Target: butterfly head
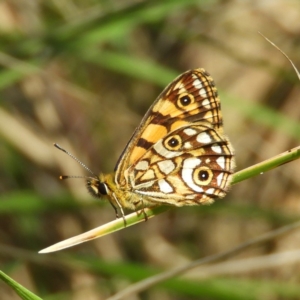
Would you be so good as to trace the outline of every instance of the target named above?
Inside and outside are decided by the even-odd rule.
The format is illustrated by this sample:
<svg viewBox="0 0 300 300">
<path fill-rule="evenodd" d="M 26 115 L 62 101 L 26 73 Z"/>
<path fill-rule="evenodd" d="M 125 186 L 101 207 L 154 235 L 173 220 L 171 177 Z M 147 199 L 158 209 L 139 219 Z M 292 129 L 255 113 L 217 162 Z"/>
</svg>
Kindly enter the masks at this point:
<svg viewBox="0 0 300 300">
<path fill-rule="evenodd" d="M 109 191 L 107 185 L 104 181 L 104 177 L 101 173 L 100 176 L 91 177 L 87 179 L 86 184 L 88 190 L 91 195 L 95 197 L 100 198 L 109 194 Z"/>
<path fill-rule="evenodd" d="M 107 197 L 116 214 L 116 217 L 119 218 L 118 209 L 119 209 L 124 220 L 124 221 L 126 225 L 126 222 L 124 218 L 125 215 L 121 204 L 118 199 L 117 192 L 117 188 L 115 183 L 114 182 L 114 173 L 108 174 L 102 174 L 102 173 L 98 176 L 94 175 L 93 177 L 88 177 L 86 183 L 87 188 L 91 195 L 98 198 L 102 198 L 104 196 L 109 196 Z M 126 205 L 123 204 L 124 208 Z M 121 196 L 120 201 L 122 198 Z"/>
</svg>

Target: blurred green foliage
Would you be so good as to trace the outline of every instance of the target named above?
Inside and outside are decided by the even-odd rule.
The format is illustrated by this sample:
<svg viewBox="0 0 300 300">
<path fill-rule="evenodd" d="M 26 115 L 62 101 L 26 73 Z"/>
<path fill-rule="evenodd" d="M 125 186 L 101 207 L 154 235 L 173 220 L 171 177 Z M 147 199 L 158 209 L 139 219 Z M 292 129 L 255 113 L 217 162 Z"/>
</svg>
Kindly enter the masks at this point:
<svg viewBox="0 0 300 300">
<path fill-rule="evenodd" d="M 299 214 L 299 162 L 292 163 L 233 187 L 229 195 L 212 206 L 176 209 L 143 223 L 99 240 L 66 250 L 62 253 L 42 256 L 36 253 L 42 248 L 110 221 L 115 217 L 109 204 L 91 199 L 85 190 L 84 181 L 80 179 L 61 182 L 57 177 L 61 174 L 87 176 L 86 172 L 72 160 L 52 147 L 52 142 L 58 142 L 73 153 L 95 172 L 111 170 L 134 129 L 161 89 L 183 71 L 191 68 L 204 67 L 212 74 L 220 91 L 226 132 L 236 149 L 238 170 L 280 153 L 299 144 L 299 83 L 292 68 L 282 55 L 256 33 L 260 30 L 286 52 L 298 65 L 299 42 L 299 3 L 291 1 L 276 1 L 259 5 L 253 2 L 184 0 L 162 1 L 56 1 L 14 0 L 0 2 L 0 258 L 1 270 L 43 299 L 105 299 L 134 282 L 195 259 L 223 251 L 252 237 L 296 220 Z M 220 270 L 204 279 L 172 279 L 142 293 L 135 299 L 299 299 L 299 262 L 272 267 L 263 265 L 255 270 Z M 295 232 L 239 255 L 239 259 L 264 256 L 299 248 L 300 240 Z M 12 291 L 4 282 L 0 282 L 0 299 L 17 299 Z"/>
</svg>

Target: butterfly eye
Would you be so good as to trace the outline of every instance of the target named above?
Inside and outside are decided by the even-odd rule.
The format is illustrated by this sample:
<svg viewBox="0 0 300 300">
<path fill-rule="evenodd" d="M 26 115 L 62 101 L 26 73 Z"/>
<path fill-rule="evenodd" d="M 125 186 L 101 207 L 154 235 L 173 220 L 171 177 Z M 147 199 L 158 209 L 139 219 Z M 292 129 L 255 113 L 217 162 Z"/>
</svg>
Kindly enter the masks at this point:
<svg viewBox="0 0 300 300">
<path fill-rule="evenodd" d="M 213 173 L 209 168 L 205 167 L 200 167 L 196 169 L 194 173 L 193 178 L 196 184 L 201 185 L 208 185 L 211 181 L 213 177 Z"/>
<path fill-rule="evenodd" d="M 94 179 L 94 178 L 90 180 L 87 180 L 87 186 L 88 190 L 91 194 L 92 196 L 97 197 L 101 197 L 102 195 L 106 195 L 108 194 L 107 187 L 102 181 L 101 183 L 98 179 Z"/>
<path fill-rule="evenodd" d="M 105 184 L 100 182 L 99 182 L 98 186 L 98 190 L 101 195 L 107 195 L 107 188 Z"/>
<path fill-rule="evenodd" d="M 184 93 L 179 96 L 177 101 L 177 105 L 179 108 L 183 108 L 191 104 L 192 103 L 194 103 L 194 96 L 191 94 Z"/>
<path fill-rule="evenodd" d="M 180 136 L 178 135 L 173 135 L 175 136 L 171 136 L 164 141 L 164 145 L 167 149 L 168 150 L 177 150 L 181 148 L 182 146 L 182 140 Z"/>
</svg>

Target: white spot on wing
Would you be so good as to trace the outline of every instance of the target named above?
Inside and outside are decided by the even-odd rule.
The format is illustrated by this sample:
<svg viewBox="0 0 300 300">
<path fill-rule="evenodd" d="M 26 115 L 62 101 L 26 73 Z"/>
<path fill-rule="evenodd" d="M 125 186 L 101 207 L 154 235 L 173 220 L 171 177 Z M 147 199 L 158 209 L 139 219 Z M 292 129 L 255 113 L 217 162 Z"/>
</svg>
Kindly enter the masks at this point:
<svg viewBox="0 0 300 300">
<path fill-rule="evenodd" d="M 148 161 L 144 160 L 140 161 L 139 161 L 135 167 L 136 170 L 143 170 L 143 171 L 148 169 L 149 165 Z"/>
<path fill-rule="evenodd" d="M 186 168 L 193 169 L 201 163 L 201 159 L 199 158 L 192 157 L 188 158 L 184 160 L 184 164 L 183 168 Z"/>
<path fill-rule="evenodd" d="M 195 129 L 189 128 L 185 128 L 187 129 L 183 129 L 185 130 L 183 131 L 186 135 L 191 136 L 195 135 L 197 132 Z"/>
<path fill-rule="evenodd" d="M 220 154 L 221 152 L 222 154 L 222 150 L 221 146 L 220 146 L 216 144 L 215 144 L 210 148 L 215 152 Z"/>
<path fill-rule="evenodd" d="M 161 161 L 157 163 L 158 167 L 159 167 L 160 171 L 167 175 L 168 174 L 170 174 L 175 168 L 175 164 L 171 161 L 173 160 L 163 160 L 165 161 Z"/>
<path fill-rule="evenodd" d="M 208 96 L 207 95 L 205 88 L 201 88 L 199 91 L 199 95 L 204 98 Z"/>
<path fill-rule="evenodd" d="M 224 173 L 220 173 L 217 177 L 216 180 L 217 178 L 217 185 L 220 186 L 221 186 L 221 184 L 223 179 Z"/>
<path fill-rule="evenodd" d="M 193 83 L 194 87 L 198 88 L 199 89 L 203 87 L 203 86 L 200 80 L 199 79 L 195 79 Z"/>
<path fill-rule="evenodd" d="M 190 142 L 186 142 L 185 144 L 184 142 L 184 147 L 185 149 L 189 149 L 192 148 L 192 144 Z"/>
<path fill-rule="evenodd" d="M 182 178 L 184 181 L 193 191 L 198 192 L 203 192 L 203 189 L 199 186 L 194 183 L 193 178 L 193 169 L 200 165 L 201 161 L 200 159 L 196 158 L 188 158 L 184 160 L 182 172 Z"/>
<path fill-rule="evenodd" d="M 219 157 L 216 161 L 219 166 L 223 169 L 225 169 L 225 157 L 221 156 L 222 157 Z"/>
<path fill-rule="evenodd" d="M 204 143 L 202 144 L 210 143 L 212 140 L 210 136 L 210 135 L 205 132 L 201 132 L 203 133 L 199 133 L 197 137 L 198 138 L 196 138 L 199 143 Z"/>
<path fill-rule="evenodd" d="M 172 187 L 165 179 L 160 179 L 158 182 L 159 187 L 161 192 L 165 193 L 169 193 L 173 192 L 173 188 Z"/>
<path fill-rule="evenodd" d="M 210 105 L 210 101 L 207 99 L 206 99 L 202 101 L 202 105 L 207 108 L 208 108 L 212 107 Z"/>
<path fill-rule="evenodd" d="M 210 188 L 206 190 L 205 193 L 210 194 L 214 194 L 215 190 L 214 188 Z"/>
</svg>

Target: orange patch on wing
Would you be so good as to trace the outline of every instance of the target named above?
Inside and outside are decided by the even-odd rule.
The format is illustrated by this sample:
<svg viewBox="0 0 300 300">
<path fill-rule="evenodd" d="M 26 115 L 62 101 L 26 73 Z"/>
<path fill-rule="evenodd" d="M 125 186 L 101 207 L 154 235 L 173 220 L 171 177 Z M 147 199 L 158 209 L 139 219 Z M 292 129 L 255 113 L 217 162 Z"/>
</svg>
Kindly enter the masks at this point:
<svg viewBox="0 0 300 300">
<path fill-rule="evenodd" d="M 175 122 L 171 125 L 171 131 L 173 131 L 179 128 L 187 125 L 191 123 L 183 120 L 179 120 Z"/>
<path fill-rule="evenodd" d="M 164 105 L 160 107 L 160 114 L 165 115 L 163 116 L 170 115 L 170 117 L 178 116 L 181 112 L 173 103 L 168 100 L 164 103 Z"/>
<path fill-rule="evenodd" d="M 151 143 L 155 143 L 167 134 L 167 129 L 165 126 L 157 124 L 152 124 L 150 123 L 145 129 L 141 136 L 141 138 L 142 138 Z"/>
<path fill-rule="evenodd" d="M 150 123 L 145 129 L 141 136 L 141 138 L 147 141 L 147 142 L 155 144 L 157 141 L 164 137 L 167 133 L 167 129 L 165 126 L 157 124 L 152 124 Z M 134 147 L 130 156 L 130 165 L 138 160 L 145 154 L 148 149 L 143 149 L 145 148 L 141 147 L 135 146 L 137 147 Z"/>
<path fill-rule="evenodd" d="M 145 154 L 146 150 L 144 148 L 140 147 L 136 147 L 134 148 L 133 148 L 130 158 L 129 163 L 130 165 L 134 163 L 138 160 Z"/>
</svg>

